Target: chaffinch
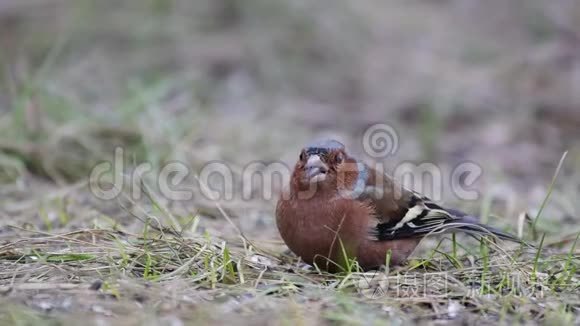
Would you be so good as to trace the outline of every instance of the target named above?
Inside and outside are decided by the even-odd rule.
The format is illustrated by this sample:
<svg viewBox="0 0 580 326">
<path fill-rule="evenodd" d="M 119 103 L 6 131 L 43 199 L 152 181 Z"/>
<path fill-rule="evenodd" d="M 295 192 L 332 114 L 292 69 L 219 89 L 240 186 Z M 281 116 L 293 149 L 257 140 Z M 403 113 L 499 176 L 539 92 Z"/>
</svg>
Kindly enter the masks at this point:
<svg viewBox="0 0 580 326">
<path fill-rule="evenodd" d="M 345 266 L 346 260 L 354 258 L 364 270 L 374 269 L 386 264 L 389 256 L 389 264 L 396 265 L 403 263 L 425 235 L 458 230 L 474 235 L 494 235 L 500 238 L 520 242 L 517 238 L 509 234 L 478 222 L 477 218 L 457 210 L 444 208 L 419 193 L 406 189 L 387 175 L 379 172 L 349 155 L 343 144 L 334 140 L 326 140 L 308 145 L 301 152 L 292 174 L 289 186 L 282 194 L 276 209 L 277 226 L 284 241 L 291 250 L 309 264 L 316 264 L 319 268 L 333 272 Z"/>
</svg>

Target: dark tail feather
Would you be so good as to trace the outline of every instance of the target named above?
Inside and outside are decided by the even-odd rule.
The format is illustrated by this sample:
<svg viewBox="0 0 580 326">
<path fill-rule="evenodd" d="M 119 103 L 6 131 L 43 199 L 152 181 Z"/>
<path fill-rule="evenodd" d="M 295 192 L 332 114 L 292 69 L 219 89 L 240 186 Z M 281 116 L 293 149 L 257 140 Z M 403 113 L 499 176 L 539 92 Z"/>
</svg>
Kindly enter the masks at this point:
<svg viewBox="0 0 580 326">
<path fill-rule="evenodd" d="M 500 239 L 514 242 L 526 245 L 527 246 L 532 246 L 516 236 L 493 227 L 476 222 L 478 219 L 472 216 L 464 216 L 457 220 L 449 223 L 442 228 L 448 230 L 457 229 L 472 235 L 480 235 L 478 236 L 492 235 Z"/>
<path fill-rule="evenodd" d="M 483 235 L 492 235 L 496 236 L 501 239 L 516 242 L 521 242 L 522 240 L 516 237 L 516 236 L 500 230 L 496 228 L 481 224 L 473 224 L 459 227 L 460 230 L 468 232 L 474 232 Z"/>
<path fill-rule="evenodd" d="M 401 226 L 396 226 L 394 222 L 386 223 L 380 223 L 371 231 L 371 235 L 378 241 L 386 241 L 444 233 L 455 230 L 467 233 L 472 236 L 493 236 L 497 238 L 522 244 L 533 248 L 533 246 L 511 234 L 487 225 L 481 224 L 478 218 L 456 210 L 446 210 L 439 208 L 437 214 L 420 216 L 412 220 L 413 223 L 406 223 Z"/>
</svg>

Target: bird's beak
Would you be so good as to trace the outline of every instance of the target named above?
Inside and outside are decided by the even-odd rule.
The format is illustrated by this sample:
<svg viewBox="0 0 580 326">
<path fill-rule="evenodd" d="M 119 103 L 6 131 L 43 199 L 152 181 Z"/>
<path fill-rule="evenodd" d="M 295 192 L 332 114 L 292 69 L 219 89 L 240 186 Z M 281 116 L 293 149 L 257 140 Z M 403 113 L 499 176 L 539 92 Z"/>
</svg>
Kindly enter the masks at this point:
<svg viewBox="0 0 580 326">
<path fill-rule="evenodd" d="M 328 166 L 321 160 L 319 155 L 313 155 L 309 157 L 307 162 L 305 166 L 306 175 L 308 179 L 312 182 L 316 182 L 324 180 L 328 171 Z"/>
</svg>

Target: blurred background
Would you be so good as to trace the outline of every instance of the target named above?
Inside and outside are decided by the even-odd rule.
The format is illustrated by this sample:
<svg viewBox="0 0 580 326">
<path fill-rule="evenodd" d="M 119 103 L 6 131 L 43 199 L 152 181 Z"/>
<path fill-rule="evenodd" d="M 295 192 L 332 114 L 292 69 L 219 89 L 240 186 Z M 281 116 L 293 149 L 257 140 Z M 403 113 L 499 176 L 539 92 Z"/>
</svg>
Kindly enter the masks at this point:
<svg viewBox="0 0 580 326">
<path fill-rule="evenodd" d="M 301 147 L 312 139 L 331 136 L 341 139 L 357 154 L 362 154 L 360 140 L 365 129 L 373 123 L 387 123 L 395 127 L 400 137 L 400 150 L 385 163 L 392 168 L 401 162 L 430 162 L 450 167 L 465 161 L 475 161 L 485 172 L 475 185 L 482 195 L 477 202 L 460 202 L 449 193 L 445 201 L 485 216 L 505 217 L 505 224 L 515 225 L 519 212 L 537 213 L 564 150 L 570 151 L 540 227 L 553 234 L 578 221 L 580 186 L 580 101 L 580 2 L 573 0 L 358 0 L 282 1 L 260 0 L 145 0 L 141 1 L 99 0 L 1 0 L 0 7 L 0 199 L 1 226 L 9 224 L 31 225 L 43 229 L 73 228 L 108 225 L 132 227 L 135 202 L 100 202 L 90 195 L 85 183 L 94 164 L 111 158 L 117 145 L 126 149 L 127 169 L 140 162 L 151 162 L 156 168 L 175 159 L 188 164 L 195 172 L 214 159 L 228 163 L 237 174 L 252 161 L 294 163 Z M 220 202 L 248 233 L 269 238 L 276 237 L 273 215 L 274 201 Z M 219 234 L 228 230 L 213 202 L 199 196 L 189 203 L 172 203 L 159 198 L 179 218 L 191 215 L 204 217 L 201 224 Z M 140 208 L 153 213 L 156 206 L 141 202 Z"/>
</svg>

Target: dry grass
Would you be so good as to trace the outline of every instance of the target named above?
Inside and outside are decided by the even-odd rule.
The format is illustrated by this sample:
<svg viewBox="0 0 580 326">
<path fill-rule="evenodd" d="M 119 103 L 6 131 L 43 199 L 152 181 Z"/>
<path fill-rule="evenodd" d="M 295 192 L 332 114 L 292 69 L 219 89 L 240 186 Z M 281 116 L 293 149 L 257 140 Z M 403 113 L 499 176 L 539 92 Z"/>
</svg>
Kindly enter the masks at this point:
<svg viewBox="0 0 580 326">
<path fill-rule="evenodd" d="M 395 323 L 427 321 L 467 321 L 515 323 L 531 322 L 555 318 L 560 321 L 573 322 L 577 305 L 579 254 L 556 254 L 552 249 L 540 248 L 538 252 L 521 248 L 507 251 L 495 245 L 481 243 L 480 252 L 451 256 L 436 247 L 425 258 L 411 261 L 407 266 L 394 268 L 381 272 L 360 273 L 355 268 L 336 275 L 325 274 L 304 266 L 293 258 L 259 248 L 241 238 L 227 241 L 209 235 L 188 237 L 172 236 L 146 228 L 143 234 L 136 235 L 109 229 L 90 229 L 64 233 L 51 233 L 12 228 L 15 239 L 1 246 L 2 271 L 0 275 L 3 301 L 12 305 L 2 313 L 3 321 L 11 324 L 28 323 L 47 315 L 53 320 L 75 322 L 80 312 L 90 312 L 98 320 L 142 322 L 150 318 L 159 321 L 175 319 L 187 322 L 226 322 L 237 315 L 246 316 L 261 323 L 288 323 L 303 319 L 312 323 L 324 320 L 363 323 L 385 319 Z M 34 310 L 14 309 L 17 304 L 23 304 Z"/>
<path fill-rule="evenodd" d="M 576 324 L 580 322 L 579 171 L 580 165 L 578 74 L 580 70 L 578 6 L 574 1 L 396 1 L 268 1 L 80 1 L 3 1 L 0 5 L 1 78 L 0 107 L 0 324 L 215 324 L 236 323 L 247 324 L 463 324 Z M 333 276 L 306 266 L 285 253 L 273 220 L 274 199 L 216 200 L 202 196 L 193 173 L 184 184 L 195 193 L 190 201 L 172 201 L 159 195 L 154 175 L 166 162 L 181 161 L 196 173 L 210 161 L 223 161 L 231 167 L 238 192 L 242 169 L 250 162 L 280 160 L 292 165 L 299 147 L 312 138 L 328 135 L 339 137 L 361 155 L 360 135 L 373 122 L 389 122 L 399 131 L 401 150 L 386 163 L 430 161 L 446 169 L 466 160 L 477 162 L 486 172 L 475 187 L 483 196 L 476 202 L 462 202 L 445 192 L 444 200 L 471 212 L 480 212 L 484 221 L 519 232 L 537 246 L 531 249 L 451 236 L 427 239 L 406 265 L 374 273 L 361 273 L 353 261 L 349 269 Z M 88 176 L 95 164 L 113 159 L 115 146 L 125 149 L 125 179 L 141 162 L 150 162 L 153 172 L 137 185 L 142 197 L 134 200 L 128 187 L 116 200 L 100 201 L 90 191 Z M 557 163 L 566 150 L 567 159 Z"/>
<path fill-rule="evenodd" d="M 27 323 L 30 316 L 50 315 L 57 319 L 75 320 L 75 313 L 87 311 L 107 320 L 144 320 L 142 314 L 146 311 L 159 320 L 174 318 L 189 322 L 212 321 L 225 322 L 235 314 L 253 316 L 263 322 L 275 317 L 266 312 L 273 307 L 278 310 L 291 308 L 296 316 L 282 314 L 276 318 L 276 323 L 292 322 L 293 318 L 306 318 L 312 321 L 330 320 L 366 323 L 376 317 L 401 322 L 435 320 L 497 321 L 509 323 L 539 321 L 549 317 L 572 321 L 577 304 L 578 280 L 578 255 L 548 254 L 549 249 L 538 255 L 533 251 L 518 249 L 506 251 L 494 245 L 482 244 L 480 253 L 452 257 L 436 248 L 423 259 L 412 261 L 407 266 L 382 272 L 360 273 L 355 269 L 336 275 L 321 273 L 303 266 L 294 259 L 271 253 L 240 239 L 225 241 L 209 235 L 183 238 L 148 230 L 139 235 L 104 229 L 81 230 L 62 234 L 13 229 L 18 239 L 2 245 L 1 291 L 5 301 L 13 304 L 24 303 L 36 312 L 5 311 L 3 317 L 7 323 Z M 199 309 L 208 309 L 217 313 L 200 314 Z M 308 313 L 314 304 L 318 309 Z M 255 316 L 265 312 L 265 316 Z"/>
</svg>

